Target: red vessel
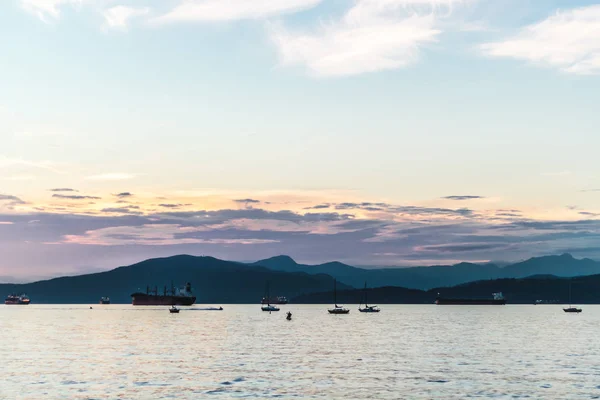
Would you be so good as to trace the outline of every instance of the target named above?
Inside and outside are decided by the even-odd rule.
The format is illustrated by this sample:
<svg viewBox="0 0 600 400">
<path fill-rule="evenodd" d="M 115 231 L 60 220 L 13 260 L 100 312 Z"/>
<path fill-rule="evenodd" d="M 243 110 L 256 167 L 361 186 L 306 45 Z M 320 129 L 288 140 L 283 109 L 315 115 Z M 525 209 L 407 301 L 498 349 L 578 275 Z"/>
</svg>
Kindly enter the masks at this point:
<svg viewBox="0 0 600 400">
<path fill-rule="evenodd" d="M 288 302 L 287 298 L 283 296 L 279 296 L 277 297 L 266 297 L 262 298 L 261 303 L 261 304 L 265 305 L 266 304 L 287 304 Z"/>
<path fill-rule="evenodd" d="M 132 293 L 132 305 L 151 306 L 159 305 L 172 306 L 176 305 L 183 306 L 193 305 L 197 298 L 192 294 L 191 285 L 189 282 L 182 288 L 177 288 L 171 287 L 169 294 L 165 285 L 163 295 L 159 295 L 157 288 L 152 291 L 147 287 L 146 293 L 140 292 Z"/>
<path fill-rule="evenodd" d="M 16 295 L 18 294 L 10 294 L 5 300 L 5 304 L 8 305 L 26 305 L 30 304 L 30 300 L 26 294 Z"/>
</svg>

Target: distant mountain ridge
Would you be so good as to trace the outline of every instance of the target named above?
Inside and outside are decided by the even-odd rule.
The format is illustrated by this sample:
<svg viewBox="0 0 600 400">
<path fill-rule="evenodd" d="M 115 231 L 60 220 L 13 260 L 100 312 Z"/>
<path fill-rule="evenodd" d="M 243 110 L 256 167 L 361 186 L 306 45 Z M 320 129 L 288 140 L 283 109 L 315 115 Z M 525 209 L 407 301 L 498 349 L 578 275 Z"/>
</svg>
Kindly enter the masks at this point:
<svg viewBox="0 0 600 400">
<path fill-rule="evenodd" d="M 507 304 L 533 304 L 538 300 L 551 304 L 569 304 L 569 283 L 572 283 L 572 304 L 600 304 L 600 275 L 583 276 L 571 278 L 563 278 L 549 275 L 545 276 L 536 276 L 517 279 L 511 278 L 477 281 L 451 287 L 436 288 L 426 291 L 388 286 L 369 289 L 368 294 L 369 304 L 433 304 L 438 295 L 448 298 L 462 298 L 491 299 L 493 293 L 502 292 L 507 300 Z M 332 292 L 324 292 L 298 296 L 292 299 L 292 303 L 307 304 L 331 304 Z M 363 292 L 361 289 L 337 291 L 337 298 L 339 303 L 350 304 L 358 304 L 361 300 Z"/>
<path fill-rule="evenodd" d="M 564 286 L 561 278 L 587 275 L 600 276 L 600 263 L 589 259 L 576 259 L 567 253 L 560 256 L 537 257 L 502 268 L 491 264 L 460 263 L 452 266 L 442 266 L 376 269 L 363 269 L 337 262 L 331 262 L 313 266 L 300 264 L 286 256 L 279 256 L 249 264 L 222 260 L 211 257 L 202 257 L 183 255 L 145 260 L 139 263 L 114 269 L 109 271 L 68 277 L 62 277 L 25 284 L 0 284 L 0 297 L 15 292 L 26 292 L 32 297 L 32 303 L 97 303 L 102 296 L 109 296 L 113 303 L 131 303 L 130 294 L 138 290 L 145 291 L 147 286 L 156 287 L 160 293 L 173 282 L 177 287 L 191 281 L 198 304 L 259 303 L 264 294 L 266 283 L 270 282 L 271 295 L 275 296 L 282 295 L 290 298 L 314 300 L 315 293 L 330 297 L 334 278 L 338 280 L 338 289 L 342 297 L 344 291 L 362 287 L 366 281 L 371 288 L 395 287 L 387 290 L 388 298 L 404 302 L 431 302 L 431 291 L 459 290 L 463 294 L 472 282 L 477 287 L 484 287 L 486 282 L 491 282 L 487 288 L 479 294 L 489 296 L 500 281 L 519 281 L 535 294 L 530 282 L 542 282 L 555 288 Z M 549 281 L 555 281 L 556 286 L 549 285 Z"/>
<path fill-rule="evenodd" d="M 236 262 L 225 261 L 210 257 L 200 257 L 184 255 L 163 258 L 149 259 L 133 265 L 121 267 L 105 272 L 58 278 L 25 284 L 0 284 L 0 294 L 5 296 L 13 292 L 29 294 L 33 303 L 61 303 L 65 304 L 78 303 L 98 303 L 102 296 L 109 296 L 113 303 L 131 303 L 130 294 L 139 290 L 145 292 L 148 285 L 153 289 L 157 287 L 159 293 L 163 292 L 165 286 L 170 287 L 171 281 L 178 287 L 190 282 L 199 304 L 253 303 L 259 304 L 265 293 L 266 282 L 270 282 L 271 294 L 292 297 L 307 293 L 331 290 L 333 286 L 333 278 L 327 275 L 319 274 L 313 275 L 301 272 L 290 273 L 272 270 L 263 267 L 242 265 Z M 349 287 L 340 282 L 339 286 L 342 290 Z"/>
<path fill-rule="evenodd" d="M 425 290 L 437 287 L 458 285 L 464 283 L 481 280 L 508 278 L 522 278 L 534 275 L 553 275 L 559 277 L 568 277 L 600 274 L 600 262 L 585 258 L 577 259 L 569 254 L 556 255 L 531 258 L 525 261 L 507 265 L 503 267 L 493 264 L 477 264 L 464 262 L 453 265 L 442 265 L 423 267 L 389 268 L 382 268 L 368 269 L 355 267 L 338 262 L 331 262 L 315 265 L 300 264 L 288 256 L 278 256 L 254 262 L 248 265 L 265 267 L 274 270 L 289 272 L 305 272 L 311 274 L 328 274 L 346 284 L 357 288 L 362 286 L 366 280 L 371 287 L 395 286 Z"/>
</svg>

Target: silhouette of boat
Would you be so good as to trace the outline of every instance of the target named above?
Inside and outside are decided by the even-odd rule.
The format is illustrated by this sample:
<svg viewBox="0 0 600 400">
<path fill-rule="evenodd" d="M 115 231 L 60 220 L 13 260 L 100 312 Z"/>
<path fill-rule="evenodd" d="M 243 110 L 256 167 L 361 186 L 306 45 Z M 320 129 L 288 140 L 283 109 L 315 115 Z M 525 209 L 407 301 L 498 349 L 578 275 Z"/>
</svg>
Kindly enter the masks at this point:
<svg viewBox="0 0 600 400">
<path fill-rule="evenodd" d="M 380 312 L 380 310 L 378 306 L 374 305 L 369 306 L 367 303 L 367 285 L 365 281 L 365 283 L 363 295 L 365 307 L 361 308 L 363 298 L 362 300 L 361 298 L 361 302 L 358 309 L 360 312 L 371 313 L 375 313 Z"/>
<path fill-rule="evenodd" d="M 443 298 L 438 295 L 435 304 L 440 305 L 505 305 L 506 301 L 502 293 L 498 292 L 499 293 L 493 293 L 493 299 L 485 299 L 463 298 Z"/>
<path fill-rule="evenodd" d="M 261 310 L 264 311 L 272 312 L 273 311 L 280 311 L 280 309 L 279 308 L 275 306 L 270 304 L 268 301 L 270 298 L 270 287 L 269 282 L 267 282 L 266 287 L 266 295 L 264 299 L 266 298 L 267 299 L 267 303 L 265 306 L 264 303 L 261 307 Z"/>
<path fill-rule="evenodd" d="M 174 306 L 172 306 L 169 310 L 170 313 L 179 313 L 180 311 L 179 309 Z"/>
<path fill-rule="evenodd" d="M 151 306 L 162 305 L 172 305 L 189 306 L 195 304 L 196 298 L 192 293 L 191 285 L 189 282 L 182 288 L 174 288 L 172 284 L 169 293 L 165 285 L 163 295 L 159 295 L 157 287 L 152 291 L 147 286 L 146 293 L 140 292 L 133 293 L 131 296 L 133 305 Z"/>
<path fill-rule="evenodd" d="M 572 303 L 572 283 L 573 282 L 569 281 L 569 307 L 567 308 L 563 308 L 563 311 L 569 313 L 581 313 L 582 311 L 582 309 L 578 308 L 572 306 L 571 301 Z"/>
<path fill-rule="evenodd" d="M 26 305 L 30 304 L 30 300 L 28 296 L 24 293 L 19 295 L 15 294 L 11 294 L 6 297 L 5 302 L 6 305 Z"/>
<path fill-rule="evenodd" d="M 328 309 L 329 314 L 347 314 L 351 311 L 350 310 L 342 306 L 337 304 L 337 296 L 336 281 L 334 278 L 334 308 Z"/>
<path fill-rule="evenodd" d="M 101 297 L 99 304 L 110 304 L 110 298 L 108 297 Z"/>
</svg>

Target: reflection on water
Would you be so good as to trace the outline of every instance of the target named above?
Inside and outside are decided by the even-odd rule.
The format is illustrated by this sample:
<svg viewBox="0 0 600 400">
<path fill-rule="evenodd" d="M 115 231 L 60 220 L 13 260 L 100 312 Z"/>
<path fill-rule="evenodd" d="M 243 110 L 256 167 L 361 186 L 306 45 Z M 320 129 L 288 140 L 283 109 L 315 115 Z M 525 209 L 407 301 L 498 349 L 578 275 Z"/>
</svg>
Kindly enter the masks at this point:
<svg viewBox="0 0 600 400">
<path fill-rule="evenodd" d="M 379 314 L 359 313 L 354 305 L 349 315 L 329 315 L 326 305 L 287 305 L 278 313 L 260 312 L 260 305 L 225 305 L 223 311 L 206 311 L 201 304 L 171 315 L 166 308 L 122 305 L 55 306 L 34 304 L 27 306 L 0 306 L 0 399 L 94 399 L 117 398 L 130 399 L 269 398 L 422 399 L 503 398 L 588 399 L 600 397 L 600 306 L 586 306 L 580 315 L 565 314 L 559 306 L 485 306 L 385 305 Z M 288 309 L 294 314 L 290 322 L 284 318 Z"/>
</svg>

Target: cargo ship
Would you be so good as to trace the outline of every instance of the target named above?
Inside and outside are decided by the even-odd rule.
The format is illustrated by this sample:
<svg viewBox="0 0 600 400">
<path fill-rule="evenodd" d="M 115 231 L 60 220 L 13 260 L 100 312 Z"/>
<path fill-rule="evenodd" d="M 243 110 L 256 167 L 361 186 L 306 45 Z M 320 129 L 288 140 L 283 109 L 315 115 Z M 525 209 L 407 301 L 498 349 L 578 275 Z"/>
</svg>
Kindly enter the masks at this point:
<svg viewBox="0 0 600 400">
<path fill-rule="evenodd" d="M 193 305 L 197 299 L 192 292 L 191 285 L 189 282 L 182 288 L 174 288 L 172 285 L 170 290 L 168 292 L 166 285 L 164 288 L 163 294 L 159 294 L 157 287 L 152 290 L 147 286 L 146 293 L 138 292 L 131 294 L 133 305 L 152 306 L 160 305 L 169 306 L 179 305 L 180 306 L 186 306 Z"/>
<path fill-rule="evenodd" d="M 99 304 L 110 304 L 110 298 L 108 297 L 101 297 Z"/>
<path fill-rule="evenodd" d="M 506 301 L 502 293 L 501 292 L 497 293 L 493 293 L 493 299 L 475 299 L 471 298 L 467 299 L 463 298 L 443 298 L 438 295 L 435 304 L 440 305 L 505 305 Z"/>
<path fill-rule="evenodd" d="M 30 304 L 30 300 L 28 296 L 25 294 L 19 294 L 21 295 L 14 294 L 10 294 L 5 300 L 5 304 L 8 305 L 26 305 Z"/>
<path fill-rule="evenodd" d="M 286 297 L 282 296 L 278 296 L 276 297 L 263 297 L 261 301 L 262 306 L 263 305 L 270 304 L 274 304 L 283 305 L 288 304 L 288 301 Z"/>
</svg>

